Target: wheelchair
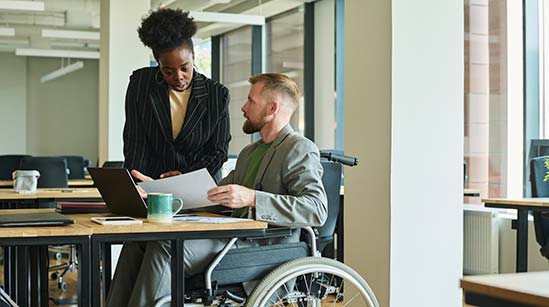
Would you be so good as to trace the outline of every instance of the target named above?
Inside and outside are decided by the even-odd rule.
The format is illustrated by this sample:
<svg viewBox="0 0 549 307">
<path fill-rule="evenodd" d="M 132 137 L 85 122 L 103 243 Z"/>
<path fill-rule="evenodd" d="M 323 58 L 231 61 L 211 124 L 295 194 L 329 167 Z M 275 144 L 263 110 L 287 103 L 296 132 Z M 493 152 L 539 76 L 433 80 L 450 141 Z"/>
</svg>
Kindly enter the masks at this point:
<svg viewBox="0 0 549 307">
<path fill-rule="evenodd" d="M 292 305 L 298 307 L 319 307 L 327 304 L 343 306 L 347 305 L 377 307 L 379 304 L 370 286 L 357 272 L 343 263 L 330 258 L 322 257 L 321 251 L 331 244 L 339 210 L 339 190 L 341 182 L 342 165 L 354 166 L 358 164 L 357 158 L 344 156 L 334 152 L 321 152 L 322 164 L 324 168 L 323 182 L 328 196 L 328 217 L 326 223 L 318 229 L 308 228 L 271 228 L 261 237 L 249 237 L 244 240 L 257 240 L 290 236 L 296 231 L 301 231 L 301 240 L 297 242 L 238 248 L 232 248 L 238 239 L 232 238 L 212 261 L 203 275 L 194 276 L 185 280 L 185 304 L 198 304 L 206 306 L 216 305 L 220 307 L 231 307 L 235 306 L 256 307 L 281 306 Z M 153 306 L 158 307 L 169 306 L 171 295 L 157 299 Z M 326 254 L 333 255 L 329 250 Z"/>
</svg>

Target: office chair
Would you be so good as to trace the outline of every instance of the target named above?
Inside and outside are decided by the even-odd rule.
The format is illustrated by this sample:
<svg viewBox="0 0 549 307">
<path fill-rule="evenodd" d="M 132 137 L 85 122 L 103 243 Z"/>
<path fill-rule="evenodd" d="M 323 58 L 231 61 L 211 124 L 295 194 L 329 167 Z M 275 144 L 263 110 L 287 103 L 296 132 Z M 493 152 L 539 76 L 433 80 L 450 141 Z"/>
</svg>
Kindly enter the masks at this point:
<svg viewBox="0 0 549 307">
<path fill-rule="evenodd" d="M 102 167 L 107 168 L 122 168 L 124 164 L 124 162 L 122 161 L 105 161 L 102 166 Z"/>
<path fill-rule="evenodd" d="M 326 160 L 321 162 L 324 168 L 323 178 L 328 199 L 328 216 L 325 225 L 316 229 L 321 235 L 317 236 L 311 226 L 301 229 L 304 241 L 243 248 L 232 248 L 238 238 L 231 239 L 210 264 L 204 275 L 193 276 L 185 280 L 185 297 L 188 302 L 198 302 L 208 307 L 217 301 L 220 307 L 231 307 L 231 301 L 240 304 L 246 302 L 244 306 L 262 307 L 278 305 L 288 305 L 307 306 L 308 301 L 318 306 L 344 301 L 346 297 L 355 303 L 361 299 L 365 306 L 379 306 L 373 292 L 364 279 L 348 266 L 333 259 L 320 257 L 318 242 L 325 247 L 333 238 L 333 233 L 337 219 L 342 168 L 339 162 L 352 166 L 357 165 L 358 159 L 338 155 L 330 153 L 320 155 Z M 263 237 L 246 237 L 246 241 L 289 236 L 298 229 L 272 227 L 268 229 Z M 259 281 L 248 296 L 242 284 Z M 170 295 L 157 300 L 153 306 L 164 306 L 170 299 Z M 330 199 L 338 200 L 330 204 Z"/>
<path fill-rule="evenodd" d="M 68 187 L 67 162 L 65 158 L 57 157 L 26 157 L 21 160 L 21 170 L 37 170 L 40 172 L 40 176 L 37 187 L 40 188 L 64 188 Z"/>
<path fill-rule="evenodd" d="M 67 167 L 69 170 L 68 179 L 83 179 L 85 178 L 85 174 L 86 160 L 81 156 L 61 156 L 61 158 L 65 158 L 67 161 Z"/>
<path fill-rule="evenodd" d="M 12 175 L 13 171 L 18 170 L 20 167 L 20 163 L 22 159 L 26 157 L 30 157 L 30 155 L 0 155 L 0 180 L 13 180 Z"/>
<path fill-rule="evenodd" d="M 532 197 L 549 197 L 549 182 L 543 181 L 547 173 L 546 162 L 549 158 L 549 156 L 540 156 L 542 157 L 537 157 L 530 160 L 530 179 L 531 183 Z M 533 211 L 536 240 L 541 245 L 540 253 L 549 260 L 549 212 Z"/>
</svg>

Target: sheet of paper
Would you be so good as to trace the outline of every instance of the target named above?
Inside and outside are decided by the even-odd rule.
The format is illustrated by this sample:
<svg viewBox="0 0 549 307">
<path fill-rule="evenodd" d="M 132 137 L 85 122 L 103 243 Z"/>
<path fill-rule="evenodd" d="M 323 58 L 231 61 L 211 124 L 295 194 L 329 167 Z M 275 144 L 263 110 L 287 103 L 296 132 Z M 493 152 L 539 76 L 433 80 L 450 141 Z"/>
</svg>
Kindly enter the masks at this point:
<svg viewBox="0 0 549 307">
<path fill-rule="evenodd" d="M 228 217 L 208 217 L 200 216 L 192 214 L 182 214 L 180 215 L 175 215 L 173 219 L 174 221 L 189 222 L 207 223 L 214 224 L 221 224 L 228 223 L 241 222 L 249 219 L 234 218 Z"/>
<path fill-rule="evenodd" d="M 217 186 L 215 182 L 207 170 L 204 168 L 192 172 L 176 176 L 146 182 L 142 182 L 137 185 L 141 186 L 147 193 L 172 193 L 174 196 L 183 200 L 183 209 L 188 209 L 205 207 L 215 205 L 215 203 L 211 202 L 207 199 L 207 191 Z"/>
</svg>

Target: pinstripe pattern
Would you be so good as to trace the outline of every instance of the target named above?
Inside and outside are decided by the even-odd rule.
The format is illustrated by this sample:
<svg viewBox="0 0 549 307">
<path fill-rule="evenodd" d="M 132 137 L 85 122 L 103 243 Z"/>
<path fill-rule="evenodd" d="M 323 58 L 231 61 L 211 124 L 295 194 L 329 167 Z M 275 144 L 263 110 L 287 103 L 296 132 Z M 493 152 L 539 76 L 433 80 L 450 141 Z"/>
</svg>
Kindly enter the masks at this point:
<svg viewBox="0 0 549 307">
<path fill-rule="evenodd" d="M 227 153 L 230 136 L 228 105 L 230 99 L 228 89 L 224 86 L 195 71 L 193 76 L 192 89 L 183 126 L 177 138 L 173 140 L 172 133 L 169 96 L 166 82 L 159 83 L 155 80 L 155 76 L 158 71 L 158 67 L 146 67 L 133 72 L 127 89 L 125 110 L 126 114 L 126 119 L 123 136 L 124 140 L 124 166 L 129 169 L 135 169 L 154 178 L 158 178 L 161 173 L 173 170 L 178 170 L 183 173 L 206 167 L 213 176 L 227 159 Z"/>
</svg>

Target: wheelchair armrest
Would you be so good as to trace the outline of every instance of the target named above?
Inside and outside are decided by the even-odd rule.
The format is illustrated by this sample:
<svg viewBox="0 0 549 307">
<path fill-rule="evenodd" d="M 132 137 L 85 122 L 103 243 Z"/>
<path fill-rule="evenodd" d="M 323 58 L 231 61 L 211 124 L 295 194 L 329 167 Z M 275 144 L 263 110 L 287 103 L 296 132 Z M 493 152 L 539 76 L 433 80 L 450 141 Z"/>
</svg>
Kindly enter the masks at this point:
<svg viewBox="0 0 549 307">
<path fill-rule="evenodd" d="M 275 238 L 286 237 L 290 236 L 296 231 L 300 229 L 301 228 L 295 228 L 281 227 L 271 226 L 265 230 L 263 234 L 259 235 L 252 236 L 248 236 L 243 239 L 248 240 L 253 240 L 262 239 Z"/>
</svg>

